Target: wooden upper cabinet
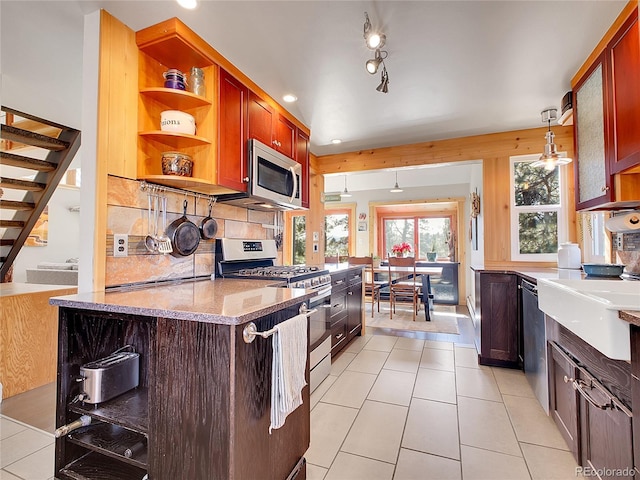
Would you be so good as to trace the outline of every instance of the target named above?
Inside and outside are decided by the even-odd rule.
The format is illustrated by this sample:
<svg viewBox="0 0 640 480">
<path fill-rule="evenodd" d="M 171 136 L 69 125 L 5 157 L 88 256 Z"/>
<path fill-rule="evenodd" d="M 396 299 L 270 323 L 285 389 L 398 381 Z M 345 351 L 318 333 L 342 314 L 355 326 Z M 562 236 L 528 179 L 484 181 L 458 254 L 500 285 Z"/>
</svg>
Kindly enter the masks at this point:
<svg viewBox="0 0 640 480">
<path fill-rule="evenodd" d="M 611 146 L 609 159 L 612 173 L 616 173 L 635 166 L 640 165 L 640 37 L 637 10 L 630 16 L 612 40 L 608 49 L 608 61 L 610 65 L 609 106 L 610 138 Z"/>
<path fill-rule="evenodd" d="M 301 166 L 302 186 L 301 184 L 302 191 L 301 200 L 303 208 L 309 208 L 309 152 L 310 154 L 309 145 L 309 137 L 306 133 L 299 129 L 296 129 L 296 154 L 295 159 Z"/>
<path fill-rule="evenodd" d="M 266 103 L 263 99 L 253 92 L 249 91 L 248 121 L 249 131 L 249 137 L 254 138 L 265 144 L 273 147 L 273 137 L 272 137 L 275 112 L 271 106 Z"/>
<path fill-rule="evenodd" d="M 272 106 L 254 92 L 250 91 L 249 94 L 248 120 L 249 126 L 249 138 L 254 138 L 287 156 L 293 159 L 295 152 L 296 126 L 284 116 L 279 114 Z"/>
<path fill-rule="evenodd" d="M 218 158 L 218 179 L 220 184 L 240 192 L 247 192 L 248 179 L 247 145 L 248 133 L 247 122 L 248 88 L 224 70 L 220 68 L 219 95 L 219 102 L 218 107 L 219 117 Z"/>
</svg>

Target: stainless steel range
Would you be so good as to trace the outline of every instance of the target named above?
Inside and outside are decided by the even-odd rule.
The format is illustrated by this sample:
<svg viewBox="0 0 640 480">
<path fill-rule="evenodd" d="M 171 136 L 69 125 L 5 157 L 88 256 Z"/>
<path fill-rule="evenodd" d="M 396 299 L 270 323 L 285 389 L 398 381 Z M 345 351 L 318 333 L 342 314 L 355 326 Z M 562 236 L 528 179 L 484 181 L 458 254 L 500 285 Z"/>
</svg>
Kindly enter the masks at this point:
<svg viewBox="0 0 640 480">
<path fill-rule="evenodd" d="M 331 339 L 327 316 L 330 306 L 331 278 L 328 270 L 323 270 L 315 266 L 275 266 L 277 251 L 275 240 L 216 239 L 216 276 L 226 278 L 265 279 L 282 280 L 282 285 L 291 288 L 313 289 L 317 294 L 307 301 L 307 307 L 317 311 L 309 316 L 310 354 L 310 386 L 311 392 L 328 376 L 331 368 Z"/>
</svg>

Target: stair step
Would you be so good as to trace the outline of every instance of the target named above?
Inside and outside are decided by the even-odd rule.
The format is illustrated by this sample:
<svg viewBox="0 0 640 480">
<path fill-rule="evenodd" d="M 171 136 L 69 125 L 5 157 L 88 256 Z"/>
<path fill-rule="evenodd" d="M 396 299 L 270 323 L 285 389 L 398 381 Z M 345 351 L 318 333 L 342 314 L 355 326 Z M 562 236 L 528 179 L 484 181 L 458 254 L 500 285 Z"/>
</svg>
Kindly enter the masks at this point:
<svg viewBox="0 0 640 480">
<path fill-rule="evenodd" d="M 18 190 L 34 191 L 35 192 L 44 190 L 46 184 L 25 180 L 4 177 L 0 177 L 0 187 Z"/>
<path fill-rule="evenodd" d="M 13 239 L 0 239 L 0 246 L 12 246 L 15 242 L 15 240 Z"/>
<path fill-rule="evenodd" d="M 4 209 L 13 210 L 22 210 L 20 211 L 32 210 L 35 208 L 35 204 L 30 202 L 15 201 L 5 200 L 0 200 L 0 208 Z"/>
<path fill-rule="evenodd" d="M 3 124 L 1 125 L 2 139 L 25 144 L 54 151 L 61 151 L 66 149 L 69 147 L 69 143 L 58 139 L 26 130 Z"/>
<path fill-rule="evenodd" d="M 17 167 L 46 172 L 52 171 L 56 169 L 58 165 L 47 161 L 5 152 L 0 152 L 0 164 Z"/>
<path fill-rule="evenodd" d="M 0 220 L 0 228 L 20 228 L 20 229 L 24 227 L 25 223 L 24 221 L 10 220 Z"/>
</svg>

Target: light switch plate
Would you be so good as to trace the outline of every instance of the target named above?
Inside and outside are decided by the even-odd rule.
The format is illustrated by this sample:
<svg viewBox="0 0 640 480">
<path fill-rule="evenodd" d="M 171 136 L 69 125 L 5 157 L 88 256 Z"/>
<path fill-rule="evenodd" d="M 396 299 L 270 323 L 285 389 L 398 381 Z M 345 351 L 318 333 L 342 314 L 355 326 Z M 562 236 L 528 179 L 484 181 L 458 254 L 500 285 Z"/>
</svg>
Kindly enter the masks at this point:
<svg viewBox="0 0 640 480">
<path fill-rule="evenodd" d="M 319 232 L 315 231 L 313 233 L 313 241 L 315 242 L 319 241 Z"/>
<path fill-rule="evenodd" d="M 128 257 L 128 234 L 114 234 L 113 249 L 113 257 Z"/>
</svg>

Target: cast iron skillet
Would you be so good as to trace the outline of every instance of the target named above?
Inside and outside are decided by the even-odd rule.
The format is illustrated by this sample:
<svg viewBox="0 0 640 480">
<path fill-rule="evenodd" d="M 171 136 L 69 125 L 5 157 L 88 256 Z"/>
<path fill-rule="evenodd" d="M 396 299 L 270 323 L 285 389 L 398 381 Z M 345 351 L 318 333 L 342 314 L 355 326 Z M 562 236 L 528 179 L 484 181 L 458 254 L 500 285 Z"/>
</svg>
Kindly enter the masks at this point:
<svg viewBox="0 0 640 480">
<path fill-rule="evenodd" d="M 173 221 L 168 227 L 165 234 L 170 238 L 173 246 L 173 250 L 171 254 L 176 257 L 187 256 L 193 254 L 196 250 L 199 244 L 200 238 L 200 233 L 198 227 L 186 217 L 188 201 L 184 199 L 183 207 L 184 209 L 183 216 Z"/>
<path fill-rule="evenodd" d="M 217 223 L 215 219 L 211 217 L 212 207 L 213 204 L 210 200 L 209 207 L 208 216 L 203 219 L 199 227 L 200 233 L 202 238 L 206 240 L 215 238 L 216 233 L 218 228 Z"/>
</svg>

